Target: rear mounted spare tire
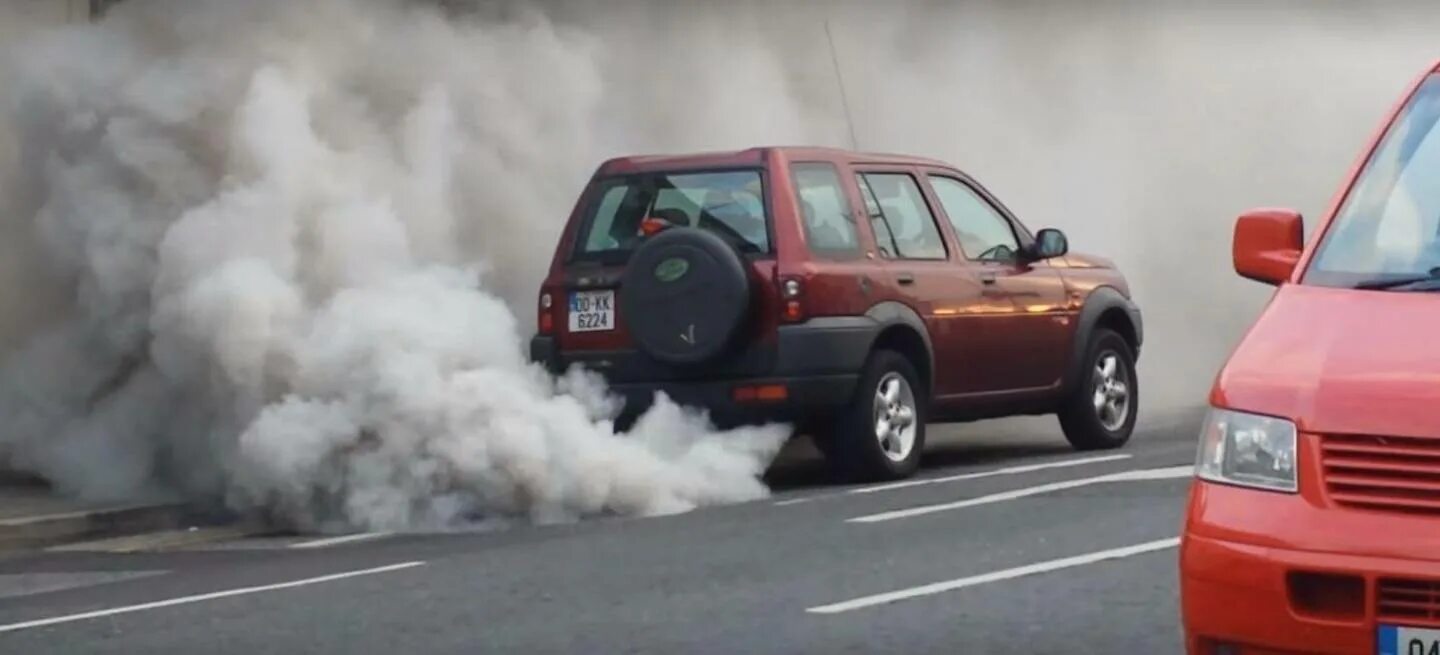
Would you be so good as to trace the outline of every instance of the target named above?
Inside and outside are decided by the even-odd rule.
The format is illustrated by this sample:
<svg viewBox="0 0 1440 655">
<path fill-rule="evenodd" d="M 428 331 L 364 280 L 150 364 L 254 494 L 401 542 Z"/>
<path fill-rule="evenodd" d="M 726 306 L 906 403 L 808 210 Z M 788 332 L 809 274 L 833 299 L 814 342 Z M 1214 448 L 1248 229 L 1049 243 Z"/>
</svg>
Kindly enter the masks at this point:
<svg viewBox="0 0 1440 655">
<path fill-rule="evenodd" d="M 646 240 L 633 255 L 621 280 L 619 304 L 635 343 L 641 351 L 662 362 L 680 365 L 701 364 L 722 354 L 742 325 L 750 304 L 750 281 L 738 252 L 720 237 L 712 233 L 692 228 L 677 227 L 668 229 Z"/>
</svg>

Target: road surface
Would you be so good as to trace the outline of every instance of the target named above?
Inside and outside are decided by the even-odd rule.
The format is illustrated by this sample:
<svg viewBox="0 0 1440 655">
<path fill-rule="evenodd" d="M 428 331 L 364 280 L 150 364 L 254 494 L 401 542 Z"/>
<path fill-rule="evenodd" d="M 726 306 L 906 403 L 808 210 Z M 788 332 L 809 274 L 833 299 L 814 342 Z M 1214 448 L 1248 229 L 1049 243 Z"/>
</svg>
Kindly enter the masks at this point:
<svg viewBox="0 0 1440 655">
<path fill-rule="evenodd" d="M 800 447 L 771 472 L 775 495 L 768 500 L 674 516 L 455 534 L 245 538 L 158 552 L 39 552 L 0 560 L 0 653 L 330 653 L 363 654 L 513 652 L 536 653 L 1171 653 L 1180 651 L 1174 546 L 1181 520 L 1199 415 L 1143 420 L 1131 446 L 1119 452 L 1069 452 L 1051 419 L 1025 419 L 934 429 L 926 467 L 918 479 L 890 487 L 840 486 L 826 482 L 818 461 Z"/>
</svg>

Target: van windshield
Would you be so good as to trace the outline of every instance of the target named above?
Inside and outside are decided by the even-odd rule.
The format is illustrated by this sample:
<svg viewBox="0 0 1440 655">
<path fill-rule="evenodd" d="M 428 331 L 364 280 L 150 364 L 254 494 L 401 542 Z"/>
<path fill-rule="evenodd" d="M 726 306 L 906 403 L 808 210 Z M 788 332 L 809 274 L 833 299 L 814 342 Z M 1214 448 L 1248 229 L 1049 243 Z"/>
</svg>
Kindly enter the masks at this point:
<svg viewBox="0 0 1440 655">
<path fill-rule="evenodd" d="M 742 252 L 763 254 L 770 251 L 769 222 L 765 204 L 762 177 L 757 170 L 737 171 L 677 173 L 651 173 L 600 179 L 595 198 L 577 243 L 576 258 L 624 261 L 643 239 L 641 224 L 647 217 L 675 226 L 694 227 L 712 232 L 724 238 Z"/>
<path fill-rule="evenodd" d="M 1304 282 L 1324 286 L 1385 288 L 1387 282 L 1402 283 L 1406 280 L 1440 276 L 1440 75 L 1433 75 L 1424 81 L 1370 158 L 1316 254 Z"/>
</svg>

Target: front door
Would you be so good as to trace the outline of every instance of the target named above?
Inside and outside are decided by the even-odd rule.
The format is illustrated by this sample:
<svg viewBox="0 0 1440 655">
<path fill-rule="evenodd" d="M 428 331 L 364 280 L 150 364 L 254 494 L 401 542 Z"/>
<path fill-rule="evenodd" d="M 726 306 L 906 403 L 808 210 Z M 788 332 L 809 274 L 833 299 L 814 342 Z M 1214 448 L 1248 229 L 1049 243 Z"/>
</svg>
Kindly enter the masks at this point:
<svg viewBox="0 0 1440 655">
<path fill-rule="evenodd" d="M 977 187 L 957 176 L 930 174 L 929 181 L 965 259 L 978 274 L 985 289 L 998 300 L 1003 298 L 991 319 L 1008 335 L 999 342 L 995 353 L 1009 364 L 999 368 L 990 385 L 992 390 L 1019 390 L 1049 387 L 1059 383 L 1069 356 L 1073 327 L 1066 286 L 1058 271 L 1045 262 L 1025 262 L 1019 257 L 1020 243 L 1015 224 Z"/>
</svg>

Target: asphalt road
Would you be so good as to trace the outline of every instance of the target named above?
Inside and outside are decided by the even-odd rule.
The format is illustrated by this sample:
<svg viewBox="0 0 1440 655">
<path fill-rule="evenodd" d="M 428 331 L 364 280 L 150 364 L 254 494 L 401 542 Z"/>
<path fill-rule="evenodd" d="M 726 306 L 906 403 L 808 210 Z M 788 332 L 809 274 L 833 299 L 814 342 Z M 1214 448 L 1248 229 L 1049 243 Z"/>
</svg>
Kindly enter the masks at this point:
<svg viewBox="0 0 1440 655">
<path fill-rule="evenodd" d="M 1051 419 L 1024 419 L 933 429 L 927 467 L 915 482 L 890 488 L 836 486 L 801 443 L 770 474 L 776 494 L 769 500 L 666 517 L 437 535 L 364 535 L 336 542 L 310 537 L 252 538 L 162 552 L 48 552 L 0 559 L 0 653 L 339 653 L 356 654 L 516 652 L 537 653 L 1180 653 L 1174 543 L 1181 520 L 1199 414 L 1143 420 L 1133 443 L 1123 451 L 1079 454 L 1069 451 Z"/>
</svg>

